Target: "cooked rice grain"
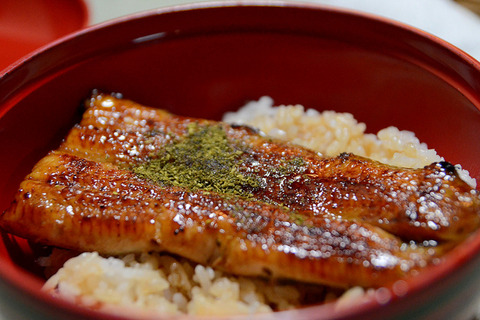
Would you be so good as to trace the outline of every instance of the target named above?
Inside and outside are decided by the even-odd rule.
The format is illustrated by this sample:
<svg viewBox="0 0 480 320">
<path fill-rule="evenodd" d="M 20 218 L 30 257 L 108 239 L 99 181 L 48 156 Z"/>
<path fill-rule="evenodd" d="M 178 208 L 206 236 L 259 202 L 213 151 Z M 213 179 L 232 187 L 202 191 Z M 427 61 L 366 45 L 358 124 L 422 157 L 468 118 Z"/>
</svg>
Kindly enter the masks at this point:
<svg viewBox="0 0 480 320">
<path fill-rule="evenodd" d="M 140 255 L 129 254 L 121 257 L 102 257 L 96 252 L 86 252 L 68 260 L 45 284 L 43 289 L 50 293 L 91 308 L 123 313 L 130 311 L 135 313 L 172 315 L 185 313 L 195 315 L 214 315 L 249 314 L 271 312 L 273 305 L 278 311 L 296 307 L 300 302 L 300 293 L 291 285 L 275 285 L 264 280 L 230 276 L 215 270 L 166 255 L 155 253 L 144 253 Z M 51 257 L 64 254 L 64 250 L 54 249 Z"/>
<path fill-rule="evenodd" d="M 241 124 L 246 124 L 259 129 L 267 135 L 284 140 L 290 141 L 316 151 L 325 156 L 335 156 L 343 152 L 349 152 L 385 163 L 398 166 L 411 167 L 421 167 L 443 159 L 432 149 L 428 149 L 427 145 L 419 141 L 411 131 L 401 131 L 394 127 L 387 127 L 376 134 L 366 134 L 366 125 L 357 121 L 351 113 L 340 113 L 332 111 L 319 112 L 313 109 L 304 110 L 303 106 L 299 105 L 291 106 L 273 106 L 273 100 L 269 97 L 263 97 L 256 101 L 250 102 L 238 111 L 225 114 L 223 120 L 230 123 Z"/>
</svg>

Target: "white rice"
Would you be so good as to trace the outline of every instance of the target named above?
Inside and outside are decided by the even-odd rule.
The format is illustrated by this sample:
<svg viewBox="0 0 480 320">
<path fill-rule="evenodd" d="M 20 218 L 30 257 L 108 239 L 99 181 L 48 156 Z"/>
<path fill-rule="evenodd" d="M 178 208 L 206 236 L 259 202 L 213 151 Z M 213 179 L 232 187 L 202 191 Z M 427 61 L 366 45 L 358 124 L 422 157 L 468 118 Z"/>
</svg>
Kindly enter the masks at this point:
<svg viewBox="0 0 480 320">
<path fill-rule="evenodd" d="M 352 114 L 329 111 L 318 112 L 314 109 L 304 109 L 302 105 L 274 106 L 272 98 L 265 96 L 256 101 L 250 102 L 236 112 L 225 113 L 223 120 L 233 124 L 245 124 L 259 129 L 264 133 L 269 136 L 293 142 L 316 151 L 320 154 L 326 156 L 335 156 L 343 152 L 349 152 L 388 164 L 401 167 L 420 168 L 435 162 L 444 161 L 443 157 L 439 156 L 434 149 L 429 149 L 425 143 L 420 142 L 413 132 L 399 129 L 392 126 L 380 130 L 376 135 L 366 133 L 366 125 L 357 121 Z M 476 187 L 476 180 L 471 178 L 468 171 L 462 169 L 461 165 L 455 165 L 461 178 L 471 186 Z"/>
<path fill-rule="evenodd" d="M 297 286 L 269 282 L 265 280 L 231 276 L 215 270 L 164 254 L 153 253 L 137 255 L 130 254 L 120 257 L 102 257 L 96 253 L 83 253 L 70 259 L 44 284 L 44 290 L 91 308 L 121 313 L 174 315 L 179 314 L 204 315 L 233 315 L 263 313 L 294 308 L 300 306 L 306 295 L 317 295 Z M 257 101 L 251 102 L 237 112 L 225 114 L 224 121 L 232 123 L 250 125 L 273 137 L 291 141 L 317 151 L 320 155 L 335 156 L 342 152 L 350 152 L 392 165 L 407 167 L 421 167 L 443 159 L 435 151 L 419 141 L 412 132 L 400 130 L 394 127 L 387 127 L 376 134 L 366 134 L 366 125 L 356 121 L 352 114 L 329 111 L 304 110 L 301 105 L 273 107 L 273 100 L 268 97 L 263 97 Z M 336 301 L 340 309 L 365 294 L 362 288 L 352 288 Z M 58 260 L 70 253 L 56 248 L 50 258 L 41 260 L 44 266 L 56 268 Z M 336 299 L 340 296 L 332 291 L 318 294 L 317 302 Z M 466 171 L 460 170 L 462 178 L 474 187 L 475 182 Z"/>
<path fill-rule="evenodd" d="M 300 302 L 300 293 L 294 286 L 270 283 L 264 280 L 230 276 L 218 271 L 164 254 L 146 253 L 139 255 L 130 254 L 120 257 L 102 257 L 96 252 L 87 252 L 69 259 L 45 284 L 43 289 L 63 298 L 90 308 L 123 314 L 130 312 L 137 316 L 153 314 L 173 315 L 184 314 L 211 316 L 236 315 L 272 312 L 272 306 L 277 310 L 285 310 L 297 306 Z M 65 254 L 65 250 L 55 249 L 50 258 L 42 261 L 44 267 L 50 267 L 50 260 L 56 256 Z"/>
</svg>

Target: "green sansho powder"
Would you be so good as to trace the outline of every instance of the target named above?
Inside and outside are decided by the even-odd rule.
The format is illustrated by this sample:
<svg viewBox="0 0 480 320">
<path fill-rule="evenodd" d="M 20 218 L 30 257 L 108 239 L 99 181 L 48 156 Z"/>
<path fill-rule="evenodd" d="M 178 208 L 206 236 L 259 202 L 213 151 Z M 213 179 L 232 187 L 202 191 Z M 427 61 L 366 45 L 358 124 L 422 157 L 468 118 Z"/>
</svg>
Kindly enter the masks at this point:
<svg viewBox="0 0 480 320">
<path fill-rule="evenodd" d="M 188 133 L 183 137 L 178 138 L 175 142 L 168 144 L 151 159 L 132 168 L 137 175 L 161 185 L 183 187 L 193 190 L 201 190 L 244 196 L 248 196 L 251 190 L 259 187 L 259 181 L 253 177 L 242 174 L 239 170 L 241 163 L 242 148 L 229 140 L 221 125 L 202 125 L 192 122 L 188 127 Z"/>
</svg>

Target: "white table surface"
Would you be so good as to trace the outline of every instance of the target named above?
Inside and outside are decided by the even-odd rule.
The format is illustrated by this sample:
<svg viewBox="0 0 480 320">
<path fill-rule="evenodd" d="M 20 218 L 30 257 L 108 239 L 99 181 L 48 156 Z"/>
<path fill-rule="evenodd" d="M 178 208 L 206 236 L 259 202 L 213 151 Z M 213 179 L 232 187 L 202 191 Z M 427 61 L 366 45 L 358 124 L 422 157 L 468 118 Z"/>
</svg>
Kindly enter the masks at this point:
<svg viewBox="0 0 480 320">
<path fill-rule="evenodd" d="M 453 44 L 480 61 L 480 17 L 451 0 L 311 0 L 309 2 L 352 9 L 387 17 L 410 25 L 426 31 Z M 92 25 L 129 14 L 160 7 L 185 4 L 194 2 L 190 0 L 85 0 L 89 10 L 90 17 L 89 24 Z M 0 320 L 3 319 L 0 309 Z M 479 303 L 479 314 L 480 312 L 480 301 Z"/>
</svg>

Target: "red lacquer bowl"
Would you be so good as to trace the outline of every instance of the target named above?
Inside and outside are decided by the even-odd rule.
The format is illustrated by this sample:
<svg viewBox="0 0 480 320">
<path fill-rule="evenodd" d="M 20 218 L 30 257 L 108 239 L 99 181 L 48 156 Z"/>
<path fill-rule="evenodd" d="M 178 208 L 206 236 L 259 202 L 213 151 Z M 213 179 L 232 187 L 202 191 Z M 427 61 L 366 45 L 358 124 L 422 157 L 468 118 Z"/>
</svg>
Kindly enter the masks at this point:
<svg viewBox="0 0 480 320">
<path fill-rule="evenodd" d="M 2 0 L 0 10 L 0 71 L 18 59 L 36 49 L 67 34 L 78 30 L 86 26 L 88 21 L 88 10 L 85 3 L 80 0 L 71 0 L 67 1 L 61 0 Z"/>
<path fill-rule="evenodd" d="M 81 103 L 93 88 L 124 93 L 125 97 L 183 115 L 219 119 L 221 115 L 263 95 L 269 95 L 279 104 L 299 103 L 311 108 L 351 112 L 373 132 L 391 125 L 413 132 L 452 163 L 461 163 L 476 179 L 480 178 L 480 144 L 476 141 L 480 135 L 480 65 L 476 60 L 447 43 L 413 28 L 372 16 L 312 5 L 272 2 L 234 3 L 190 5 L 147 12 L 89 28 L 60 40 L 13 65 L 2 74 L 0 81 L 0 211 L 8 206 L 20 181 L 47 151 L 56 147 L 72 125 L 79 120 Z M 431 268 L 420 276 L 382 290 L 363 304 L 336 311 L 331 305 L 315 306 L 275 314 L 277 319 L 465 319 L 473 314 L 480 296 L 480 232 L 449 255 L 444 263 Z M 86 310 L 65 301 L 53 299 L 40 291 L 43 280 L 39 277 L 26 242 L 4 234 L 0 247 L 0 310 L 11 319 L 125 319 L 121 317 Z"/>
</svg>

